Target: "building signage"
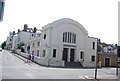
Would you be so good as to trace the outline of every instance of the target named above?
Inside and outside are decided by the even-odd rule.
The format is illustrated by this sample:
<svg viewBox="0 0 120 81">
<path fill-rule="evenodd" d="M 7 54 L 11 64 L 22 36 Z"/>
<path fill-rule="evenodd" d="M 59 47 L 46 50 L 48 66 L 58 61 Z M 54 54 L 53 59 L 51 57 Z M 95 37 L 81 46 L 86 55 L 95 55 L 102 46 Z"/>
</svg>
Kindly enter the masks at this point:
<svg viewBox="0 0 120 81">
<path fill-rule="evenodd" d="M 117 49 L 117 53 L 118 63 L 120 63 L 120 46 L 118 46 Z"/>
<path fill-rule="evenodd" d="M 74 45 L 66 45 L 66 44 L 63 46 L 68 47 L 77 47 Z"/>
</svg>

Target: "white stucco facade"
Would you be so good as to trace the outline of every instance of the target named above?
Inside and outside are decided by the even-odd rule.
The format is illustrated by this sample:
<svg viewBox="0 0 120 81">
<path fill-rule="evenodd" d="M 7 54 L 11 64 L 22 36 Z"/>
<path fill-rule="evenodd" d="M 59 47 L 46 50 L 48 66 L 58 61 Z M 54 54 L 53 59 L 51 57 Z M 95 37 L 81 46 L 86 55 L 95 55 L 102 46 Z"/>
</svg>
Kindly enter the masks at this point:
<svg viewBox="0 0 120 81">
<path fill-rule="evenodd" d="M 20 31 L 17 35 L 16 40 L 18 45 L 20 42 L 24 42 L 25 43 L 32 39 L 40 37 L 40 33 L 36 33 L 38 32 L 34 33 L 30 32 Z"/>
<path fill-rule="evenodd" d="M 16 38 L 17 40 L 17 35 L 13 35 L 12 40 L 12 48 L 10 49 L 15 50 L 17 47 L 17 43 Z"/>
<path fill-rule="evenodd" d="M 28 32 L 20 31 L 17 36 L 17 44 L 21 43 L 19 42 L 24 42 L 25 43 L 30 40 L 31 34 L 32 33 Z"/>
<path fill-rule="evenodd" d="M 12 41 L 13 33 L 11 32 L 9 32 L 9 36 L 7 37 L 6 44 L 6 49 L 7 49 L 11 50 L 12 46 Z"/>
<path fill-rule="evenodd" d="M 96 61 L 96 56 L 97 44 L 97 40 L 96 38 L 88 37 L 88 33 L 82 25 L 76 21 L 75 21 L 71 19 L 65 18 L 66 19 L 61 19 L 47 25 L 43 27 L 42 28 L 42 32 L 40 37 L 35 39 L 33 39 L 27 42 L 26 44 L 27 46 L 30 45 L 30 54 L 33 54 L 37 57 L 35 57 L 35 61 L 39 63 L 40 64 L 44 65 L 57 66 L 66 66 L 66 62 L 72 63 L 79 62 L 84 67 L 95 67 Z M 39 46 L 38 44 L 39 41 Z M 34 42 L 34 46 L 33 44 Z M 33 52 L 34 50 L 34 53 Z"/>
</svg>

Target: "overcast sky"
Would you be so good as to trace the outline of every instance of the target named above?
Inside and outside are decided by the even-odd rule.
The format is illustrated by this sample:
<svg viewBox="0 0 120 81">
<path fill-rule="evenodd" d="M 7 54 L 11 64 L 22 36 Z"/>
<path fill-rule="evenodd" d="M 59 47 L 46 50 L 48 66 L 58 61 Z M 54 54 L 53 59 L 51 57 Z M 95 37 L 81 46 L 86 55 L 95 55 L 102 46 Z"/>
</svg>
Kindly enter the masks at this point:
<svg viewBox="0 0 120 81">
<path fill-rule="evenodd" d="M 28 27 L 36 27 L 39 29 L 41 29 L 41 27 L 56 20 L 63 18 L 70 18 L 78 22 L 83 25 L 88 32 L 89 36 L 94 37 L 100 38 L 102 42 L 117 44 L 118 42 L 118 1 L 120 0 L 6 0 L 5 3 L 4 21 L 2 22 L 0 22 L 0 43 L 1 43 L 6 40 L 7 36 L 8 36 L 10 31 L 16 31 L 16 33 L 18 29 L 23 29 L 24 24 L 28 24 Z"/>
</svg>

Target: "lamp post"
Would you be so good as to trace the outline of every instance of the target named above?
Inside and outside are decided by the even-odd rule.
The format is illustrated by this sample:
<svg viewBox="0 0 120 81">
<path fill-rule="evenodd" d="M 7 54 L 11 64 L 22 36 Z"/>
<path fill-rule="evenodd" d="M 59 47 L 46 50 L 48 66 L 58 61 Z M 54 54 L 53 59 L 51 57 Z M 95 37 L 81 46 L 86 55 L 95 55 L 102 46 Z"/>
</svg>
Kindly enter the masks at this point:
<svg viewBox="0 0 120 81">
<path fill-rule="evenodd" d="M 97 39 L 97 43 L 96 54 L 97 58 L 96 56 L 96 61 L 95 72 L 95 79 L 97 79 L 97 66 L 98 62 L 97 64 L 98 52 L 98 37 Z"/>
<path fill-rule="evenodd" d="M 117 54 L 116 58 L 117 56 L 117 60 L 116 71 L 116 76 L 118 76 L 118 65 L 120 62 L 120 46 L 117 46 Z"/>
</svg>

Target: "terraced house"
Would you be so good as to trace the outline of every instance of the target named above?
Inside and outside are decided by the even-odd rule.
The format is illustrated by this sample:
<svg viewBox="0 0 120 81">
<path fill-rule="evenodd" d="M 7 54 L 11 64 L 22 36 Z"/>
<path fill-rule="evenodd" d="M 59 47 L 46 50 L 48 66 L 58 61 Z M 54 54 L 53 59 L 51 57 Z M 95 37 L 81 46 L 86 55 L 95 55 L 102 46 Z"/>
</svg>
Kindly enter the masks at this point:
<svg viewBox="0 0 120 81">
<path fill-rule="evenodd" d="M 64 18 L 53 22 L 43 27 L 42 26 L 41 35 L 39 38 L 33 39 L 27 42 L 26 45 L 26 52 L 28 48 L 30 49 L 29 53 L 35 55 L 35 61 L 40 64 L 48 66 L 75 66 L 90 67 L 94 67 L 96 63 L 97 43 L 97 38 L 90 37 L 89 38 L 88 33 L 84 27 L 79 23 L 78 22 L 68 18 Z"/>
<path fill-rule="evenodd" d="M 28 28 L 28 25 L 26 24 L 24 24 L 24 26 L 23 30 L 18 29 L 18 31 L 16 34 L 15 31 L 9 33 L 9 36 L 7 37 L 6 44 L 6 49 L 11 50 L 17 50 L 18 44 L 22 43 L 21 42 L 25 43 L 30 40 L 36 38 L 40 37 L 40 31 L 35 31 L 37 30 L 36 27 L 32 28 Z"/>
</svg>

